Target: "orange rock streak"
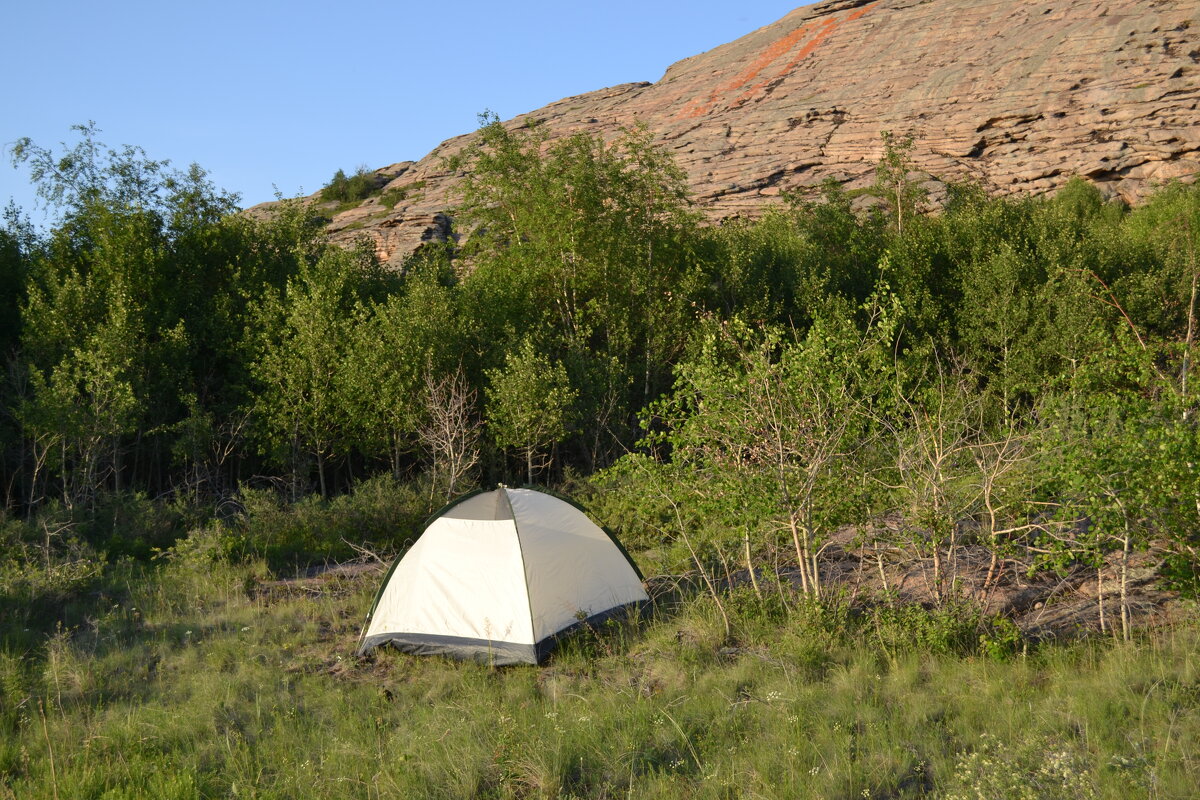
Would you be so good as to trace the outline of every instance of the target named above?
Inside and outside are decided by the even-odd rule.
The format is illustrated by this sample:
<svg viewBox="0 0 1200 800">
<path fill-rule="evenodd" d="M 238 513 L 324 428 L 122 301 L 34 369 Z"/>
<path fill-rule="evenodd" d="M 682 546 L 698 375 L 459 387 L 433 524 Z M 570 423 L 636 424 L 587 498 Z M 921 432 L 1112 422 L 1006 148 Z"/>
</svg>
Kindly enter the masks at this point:
<svg viewBox="0 0 1200 800">
<path fill-rule="evenodd" d="M 685 107 L 679 115 L 684 118 L 695 118 L 711 112 L 724 97 L 758 78 L 770 65 L 788 53 L 814 29 L 814 23 L 799 28 L 770 44 L 743 70 L 729 81 L 719 86 L 702 100 L 694 100 Z M 817 48 L 830 34 L 844 23 L 861 18 L 875 3 L 871 3 L 848 15 L 844 19 L 830 18 L 818 27 L 814 36 L 796 52 L 781 69 L 768 78 L 756 82 L 731 102 L 730 107 L 739 106 L 763 92 L 768 85 L 786 75 Z"/>
<path fill-rule="evenodd" d="M 703 100 L 693 101 L 683 112 L 684 117 L 697 117 L 709 112 L 717 105 L 721 97 L 740 88 L 755 78 L 774 61 L 789 51 L 807 32 L 812 25 L 804 25 L 767 46 L 748 66 L 729 81 L 718 86 Z"/>
</svg>

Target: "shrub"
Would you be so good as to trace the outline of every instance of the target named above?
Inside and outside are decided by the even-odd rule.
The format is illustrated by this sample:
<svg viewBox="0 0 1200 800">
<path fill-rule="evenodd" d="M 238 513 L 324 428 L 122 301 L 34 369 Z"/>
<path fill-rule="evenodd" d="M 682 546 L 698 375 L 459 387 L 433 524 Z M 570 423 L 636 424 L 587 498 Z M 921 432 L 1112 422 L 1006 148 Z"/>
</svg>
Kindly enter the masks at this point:
<svg viewBox="0 0 1200 800">
<path fill-rule="evenodd" d="M 20 639 L 28 638 L 29 629 L 49 623 L 61 613 L 63 607 L 92 589 L 104 574 L 103 559 L 90 546 L 76 535 L 70 517 L 59 508 L 51 507 L 35 517 L 22 521 L 0 519 L 0 643 L 13 634 Z"/>
<path fill-rule="evenodd" d="M 380 204 L 385 206 L 390 209 L 399 203 L 409 198 L 412 194 L 421 191 L 426 185 L 426 181 L 420 180 L 401 188 L 394 188 L 383 192 L 380 196 Z"/>
<path fill-rule="evenodd" d="M 965 603 L 948 603 L 940 607 L 928 608 L 915 604 L 877 606 L 870 611 L 870 621 L 879 645 L 890 654 L 913 651 L 947 654 L 972 654 L 979 651 L 982 622 L 979 610 Z"/>
<path fill-rule="evenodd" d="M 109 492 L 101 495 L 97 500 L 94 510 L 82 517 L 77 516 L 82 536 L 97 548 L 105 551 L 110 561 L 126 556 L 146 561 L 157 551 L 171 546 L 209 513 L 210 509 L 184 501 L 168 503 L 152 500 L 143 492 Z"/>
<path fill-rule="evenodd" d="M 390 553 L 404 546 L 417 534 L 420 523 L 430 514 L 429 494 L 421 482 L 399 483 L 390 474 L 362 481 L 351 493 L 326 501 L 315 495 L 287 505 L 274 491 L 243 488 L 241 495 L 243 512 L 237 524 L 241 555 L 263 557 L 274 571 L 352 559 L 358 554 L 357 546 Z"/>
<path fill-rule="evenodd" d="M 366 166 L 360 166 L 352 175 L 348 176 L 340 168 L 321 191 L 320 196 L 321 201 L 344 203 L 357 203 L 379 192 L 381 188 L 378 176 Z"/>
</svg>

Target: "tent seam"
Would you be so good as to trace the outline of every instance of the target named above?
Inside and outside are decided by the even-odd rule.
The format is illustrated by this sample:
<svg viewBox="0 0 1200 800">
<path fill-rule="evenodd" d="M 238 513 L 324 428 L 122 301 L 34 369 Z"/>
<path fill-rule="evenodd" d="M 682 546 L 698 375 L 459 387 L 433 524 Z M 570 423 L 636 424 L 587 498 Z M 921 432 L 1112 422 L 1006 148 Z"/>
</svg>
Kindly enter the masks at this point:
<svg viewBox="0 0 1200 800">
<path fill-rule="evenodd" d="M 526 602 L 530 623 L 530 637 L 533 641 L 533 645 L 536 651 L 539 640 L 535 628 L 535 619 L 532 607 L 529 584 L 529 578 L 520 527 L 515 510 L 512 505 L 511 498 L 507 487 L 501 487 L 500 490 L 508 504 L 514 527 L 514 532 L 517 539 L 519 553 L 521 561 L 521 567 L 526 596 Z"/>
<path fill-rule="evenodd" d="M 531 485 L 524 485 L 520 488 L 533 490 L 561 500 L 582 513 L 606 535 L 619 551 L 633 570 L 638 579 L 644 583 L 646 578 L 638 566 L 615 533 L 606 525 L 600 521 L 585 507 L 571 498 L 545 487 L 538 487 Z"/>
</svg>

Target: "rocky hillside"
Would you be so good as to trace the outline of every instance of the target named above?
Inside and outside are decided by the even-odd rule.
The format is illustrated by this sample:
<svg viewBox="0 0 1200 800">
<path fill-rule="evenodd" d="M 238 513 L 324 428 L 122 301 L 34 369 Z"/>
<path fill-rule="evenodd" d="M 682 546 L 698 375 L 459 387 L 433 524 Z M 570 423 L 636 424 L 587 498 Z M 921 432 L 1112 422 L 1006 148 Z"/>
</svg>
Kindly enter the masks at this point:
<svg viewBox="0 0 1200 800">
<path fill-rule="evenodd" d="M 1156 183 L 1200 172 L 1200 0 L 828 0 L 798 9 L 777 22 L 720 47 L 674 64 L 657 83 L 625 84 L 561 100 L 511 121 L 517 125 L 532 117 L 544 121 L 553 137 L 583 131 L 608 137 L 636 121 L 649 125 L 687 173 L 697 202 L 713 219 L 758 213 L 785 189 L 815 185 L 832 176 L 852 188 L 869 183 L 881 151 L 881 130 L 914 137 L 913 161 L 927 176 L 935 201 L 942 181 L 974 180 L 996 194 L 1051 191 L 1075 175 L 1085 176 L 1112 194 L 1133 202 Z M 470 140 L 470 134 L 449 140 L 419 161 L 398 163 L 378 171 L 393 206 L 374 198 L 335 216 L 329 228 L 336 239 L 373 238 L 382 259 L 396 263 L 422 243 L 451 236 L 456 177 L 444 170 L 443 161 Z"/>
</svg>

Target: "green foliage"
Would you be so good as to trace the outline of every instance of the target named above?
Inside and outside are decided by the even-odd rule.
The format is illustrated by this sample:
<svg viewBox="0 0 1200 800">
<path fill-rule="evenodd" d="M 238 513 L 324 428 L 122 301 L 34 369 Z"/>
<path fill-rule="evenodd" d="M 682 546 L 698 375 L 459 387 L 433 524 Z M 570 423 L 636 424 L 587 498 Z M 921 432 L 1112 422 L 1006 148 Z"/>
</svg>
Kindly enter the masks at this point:
<svg viewBox="0 0 1200 800">
<path fill-rule="evenodd" d="M 157 550 L 156 556 L 181 568 L 200 573 L 205 573 L 228 564 L 237 554 L 240 548 L 240 539 L 230 531 L 228 526 L 214 519 L 209 524 L 189 530 L 187 535 L 174 542 L 170 547 Z"/>
<path fill-rule="evenodd" d="M 128 482 L 162 492 L 171 485 L 162 438 L 184 418 L 207 421 L 215 436 L 239 427 L 226 419 L 242 404 L 247 381 L 244 335 L 255 303 L 312 253 L 313 222 L 288 205 L 273 223 L 255 223 L 231 216 L 237 198 L 217 191 L 197 166 L 179 173 L 131 148 L 113 152 L 95 141 L 95 126 L 80 127 L 81 141 L 61 157 L 24 139 L 14 151 L 14 160 L 28 164 L 42 197 L 58 206 L 61 221 L 39 245 L 22 247 L 26 276 L 21 307 L 21 353 L 11 386 L 13 411 L 26 436 L 30 462 L 17 470 L 16 497 L 30 507 L 56 493 L 71 505 L 93 505 L 101 491 L 121 490 Z M 186 450 L 193 469 L 203 450 L 208 461 L 237 442 L 195 440 Z"/>
<path fill-rule="evenodd" d="M 412 183 L 402 188 L 394 188 L 383 191 L 379 198 L 380 204 L 390 209 L 396 205 L 410 198 L 414 193 L 418 193 L 425 188 L 426 183 L 423 179 Z"/>
<path fill-rule="evenodd" d="M 855 304 L 865 302 L 875 287 L 879 261 L 884 252 L 885 230 L 878 217 L 857 215 L 851 209 L 849 200 L 838 184 L 826 186 L 819 201 L 792 197 L 786 209 L 773 210 L 755 221 L 732 221 L 706 232 L 701 244 L 708 288 L 700 293 L 707 308 L 723 316 L 739 315 L 750 320 L 775 320 L 803 330 L 822 312 L 842 300 Z"/>
<path fill-rule="evenodd" d="M 998 638 L 983 639 L 985 627 L 978 608 L 966 602 L 953 602 L 930 610 L 916 604 L 884 605 L 871 609 L 869 625 L 873 627 L 878 646 L 892 658 L 899 653 L 926 652 L 945 654 L 973 655 L 981 651 L 993 656 L 1006 655 L 1011 641 L 1011 629 L 999 623 L 1003 635 Z"/>
<path fill-rule="evenodd" d="M 327 496 L 326 463 L 332 457 L 345 452 L 351 421 L 349 415 L 354 388 L 345 369 L 351 341 L 354 305 L 366 299 L 377 264 L 370 253 L 329 249 L 313 265 L 303 265 L 295 279 L 290 280 L 283 294 L 270 298 L 260 308 L 260 352 L 251 369 L 260 387 L 253 404 L 266 442 L 278 463 L 290 464 L 297 479 L 304 475 L 308 457 L 315 460 L 321 495 Z"/>
<path fill-rule="evenodd" d="M 1197 305 L 1197 284 L 1200 267 L 1197 257 L 1197 248 L 1200 243 L 1200 195 L 1191 187 L 1173 182 L 1155 193 L 1147 202 L 1130 213 L 1124 227 L 1126 238 L 1122 254 L 1127 262 L 1136 266 L 1125 274 L 1111 275 L 1113 289 L 1134 319 L 1152 335 L 1195 345 L 1197 336 L 1196 316 L 1200 311 Z"/>
<path fill-rule="evenodd" d="M 1200 526 L 1200 510 L 1194 501 L 1200 492 L 1195 465 L 1200 462 L 1200 441 L 1191 399 L 1181 395 L 1173 377 L 1160 371 L 1151 355 L 1126 337 L 1082 365 L 1071 381 L 1072 391 L 1048 405 L 1046 413 L 1049 420 L 1044 447 L 1049 451 L 1044 462 L 1060 506 L 1058 516 L 1080 530 L 1070 538 L 1055 537 L 1044 544 L 1053 553 L 1100 566 L 1109 552 L 1118 551 L 1125 565 L 1131 552 L 1145 548 L 1154 536 L 1167 540 L 1176 553 L 1191 552 Z M 1128 637 L 1128 620 L 1122 614 L 1125 633 Z"/>
<path fill-rule="evenodd" d="M 958 550 L 968 545 L 988 548 L 990 588 L 1009 558 L 1033 558 L 1058 569 L 1085 564 L 1116 586 L 1140 550 L 1155 550 L 1177 586 L 1195 582 L 1200 529 L 1196 507 L 1196 381 L 1199 189 L 1172 184 L 1131 210 L 1077 179 L 1052 197 L 993 199 L 976 186 L 953 186 L 944 212 L 924 217 L 908 140 L 885 134 L 875 185 L 886 212 L 855 213 L 848 193 L 832 183 L 754 219 L 703 228 L 689 203 L 683 174 L 646 129 L 634 128 L 608 141 L 581 134 L 553 140 L 540 125 L 509 128 L 487 115 L 477 137 L 449 166 L 464 176 L 455 243 L 426 247 L 395 273 L 384 273 L 368 250 L 331 249 L 308 202 L 281 201 L 270 220 L 252 221 L 195 166 L 180 172 L 132 147 L 108 149 L 90 124 L 57 153 L 21 139 L 11 151 L 57 214 L 49 231 L 35 234 L 14 208 L 0 233 L 0 277 L 15 289 L 0 301 L 0 347 L 7 360 L 0 395 L 0 480 L 7 508 L 21 518 L 60 503 L 91 548 L 143 559 L 207 523 L 173 511 L 158 517 L 147 497 L 176 497 L 180 508 L 229 502 L 250 475 L 284 488 L 291 502 L 318 486 L 317 510 L 371 475 L 416 476 L 427 503 L 479 477 L 506 480 L 520 458 L 525 479 L 565 477 L 591 489 L 604 514 L 664 569 L 694 569 L 708 579 L 726 630 L 739 610 L 721 607 L 715 579 L 739 570 L 754 577 L 753 603 L 763 604 L 764 564 L 802 569 L 801 585 L 819 592 L 822 549 L 839 530 L 888 514 L 901 520 L 879 539 L 930 561 L 932 604 L 952 602 Z M 279 522 L 284 534 L 255 533 L 273 563 L 336 551 L 307 528 Z M 357 203 L 380 188 L 379 177 L 363 169 L 330 181 L 328 201 Z M 423 188 L 415 183 L 382 199 L 388 206 Z"/>
<path fill-rule="evenodd" d="M 231 554 L 239 559 L 262 558 L 272 570 L 287 574 L 306 566 L 347 560 L 361 554 L 356 548 L 367 547 L 382 553 L 392 553 L 410 543 L 418 532 L 420 524 L 432 511 L 428 490 L 418 482 L 400 483 L 388 474 L 357 484 L 350 492 L 325 501 L 313 494 L 295 503 L 289 503 L 274 490 L 243 488 L 239 496 L 241 512 L 233 521 L 194 530 L 188 536 L 198 540 L 170 551 L 186 558 L 198 551 L 217 560 Z"/>
<path fill-rule="evenodd" d="M 366 251 L 331 250 L 306 203 L 283 201 L 270 221 L 251 221 L 195 167 L 180 173 L 132 148 L 107 149 L 89 124 L 61 155 L 21 139 L 12 151 L 57 214 L 49 231 L 35 234 L 14 210 L 0 233 L 0 347 L 6 362 L 0 400 L 0 482 L 9 511 L 0 515 L 0 797 L 346 795 L 535 796 L 1195 796 L 1200 777 L 1183 743 L 1200 737 L 1193 625 L 1132 641 L 1034 645 L 1010 619 L 986 616 L 956 581 L 956 564 L 990 558 L 985 595 L 1015 563 L 1091 572 L 1134 640 L 1123 590 L 1140 553 L 1151 550 L 1175 585 L 1195 590 L 1200 548 L 1200 418 L 1195 377 L 1200 188 L 1172 184 L 1131 210 L 1077 179 L 1053 197 L 996 199 L 961 185 L 942 214 L 923 218 L 907 141 L 886 136 L 876 186 L 887 213 L 857 214 L 836 185 L 753 220 L 701 229 L 677 167 L 644 129 L 606 141 L 580 134 L 551 142 L 539 126 L 511 131 L 490 118 L 454 168 L 465 172 L 461 246 L 429 247 L 392 276 Z M 326 561 L 402 551 L 448 487 L 446 441 L 472 451 L 481 417 L 496 449 L 520 453 L 527 481 L 552 456 L 595 514 L 613 526 L 656 582 L 654 615 L 584 632 L 537 673 L 378 654 L 365 664 L 349 651 L 378 579 L 276 580 Z M 897 548 L 921 568 L 928 602 L 900 604 L 895 594 L 843 596 L 827 581 L 826 553 L 866 544 Z M 381 187 L 366 170 L 330 181 L 330 202 L 357 203 Z M 508 474 L 494 451 L 480 469 L 492 481 Z"/>
<path fill-rule="evenodd" d="M 912 168 L 910 154 L 915 142 L 911 136 L 897 137 L 890 131 L 881 131 L 884 152 L 876 167 L 876 180 L 872 192 L 886 201 L 889 208 L 891 221 L 897 235 L 904 236 L 907 225 L 910 229 L 917 221 L 926 192 L 911 179 Z"/>
<path fill-rule="evenodd" d="M 348 415 L 352 440 L 364 454 L 389 457 L 395 474 L 399 474 L 402 456 L 413 449 L 417 432 L 426 414 L 425 394 L 427 378 L 445 375 L 454 368 L 455 344 L 465 338 L 453 288 L 442 283 L 436 270 L 427 269 L 411 272 L 402 292 L 358 306 L 350 322 L 348 348 L 342 368 L 344 389 L 339 401 Z"/>
<path fill-rule="evenodd" d="M 870 408 L 886 405 L 886 370 L 899 310 L 892 297 L 873 298 L 866 311 L 870 326 L 862 333 L 841 314 L 816 321 L 801 340 L 791 340 L 779 329 L 754 330 L 737 319 L 713 324 L 696 358 L 681 365 L 674 395 L 653 409 L 667 428 L 661 439 L 670 446 L 672 458 L 685 472 L 679 503 L 699 506 L 702 514 L 749 540 L 752 529 L 755 539 L 774 530 L 788 532 L 807 592 L 821 596 L 816 557 L 825 536 L 835 526 L 856 518 L 853 457 L 870 433 Z"/>
<path fill-rule="evenodd" d="M 754 618 L 750 600 L 734 614 L 746 640 L 726 647 L 711 603 L 693 597 L 631 629 L 608 625 L 569 642 L 545 667 L 505 669 L 383 652 L 361 661 L 350 650 L 378 578 L 262 584 L 258 564 L 232 565 L 218 558 L 196 580 L 188 565 L 169 561 L 153 572 L 127 574 L 121 593 L 94 598 L 86 608 L 88 623 L 56 630 L 26 650 L 0 650 L 0 788 L 15 797 L 228 796 L 250 792 L 297 798 L 342 796 L 348 786 L 378 786 L 382 795 L 517 798 L 534 796 L 726 798 L 750 794 L 795 797 L 1067 797 L 1194 796 L 1200 773 L 1186 746 L 1200 731 L 1195 685 L 1197 632 L 1190 624 L 1135 646 L 1096 641 L 1044 647 L 1023 658 L 1000 661 L 908 648 L 887 657 L 868 624 L 856 631 L 846 611 L 817 604 L 797 608 L 784 625 Z"/>
<path fill-rule="evenodd" d="M 0 596 L 4 601 L 5 611 L 0 616 L 0 623 L 6 626 L 29 625 L 36 619 L 43 619 L 54 614 L 57 606 L 91 588 L 103 571 L 102 563 L 96 559 L 93 553 L 82 547 L 75 550 L 72 557 L 53 556 L 48 563 L 44 560 L 18 551 L 9 553 L 0 564 Z"/>
<path fill-rule="evenodd" d="M 688 263 L 689 244 L 698 220 L 688 208 L 683 174 L 643 128 L 630 130 L 612 144 L 581 134 L 550 143 L 537 125 L 514 132 L 486 116 L 477 145 L 465 153 L 457 166 L 464 169 L 462 221 L 472 230 L 462 253 L 475 269 L 464 287 L 468 316 L 482 323 L 481 342 L 492 344 L 494 367 L 517 342 L 536 331 L 542 349 L 566 363 L 583 403 L 580 443 L 592 464 L 606 460 L 605 432 L 614 430 L 623 437 L 641 405 L 667 387 L 671 365 L 682 353 L 690 326 L 690 300 L 698 276 Z"/>
<path fill-rule="evenodd" d="M 382 182 L 375 172 L 364 166 L 359 166 L 352 175 L 347 176 L 342 169 L 337 170 L 332 178 L 322 189 L 319 196 L 322 201 L 335 202 L 341 204 L 355 204 L 378 193 L 382 187 Z"/>
<path fill-rule="evenodd" d="M 11 205 L 5 209 L 3 227 L 0 227 L 0 284 L 8 288 L 0 297 L 0 353 L 7 357 L 11 355 L 18 343 L 20 335 L 20 309 L 25 300 L 26 277 L 33 248 L 37 246 L 36 240 L 15 206 Z"/>
<path fill-rule="evenodd" d="M 38 194 L 50 207 L 62 210 L 68 218 L 95 206 L 129 209 L 157 210 L 164 199 L 162 176 L 169 162 L 146 159 L 143 149 L 125 144 L 120 150 L 110 149 L 96 138 L 101 132 L 93 120 L 85 124 L 72 125 L 70 129 L 78 135 L 79 141 L 69 149 L 62 143 L 65 152 L 59 155 L 36 144 L 28 137 L 19 138 L 9 149 L 13 166 L 27 165 Z"/>
<path fill-rule="evenodd" d="M 671 539 L 666 532 L 672 528 L 677 504 L 673 507 L 671 493 L 662 490 L 680 479 L 680 471 L 674 464 L 661 462 L 644 454 L 631 454 L 592 476 L 579 497 L 596 516 L 615 531 L 622 542 L 631 549 L 642 554 L 641 559 L 663 557 L 656 549 Z M 655 563 L 652 572 L 672 573 L 686 571 L 690 566 L 686 556 L 679 560 Z M 691 508 L 690 504 L 682 510 L 686 514 Z"/>
<path fill-rule="evenodd" d="M 532 484 L 536 456 L 547 448 L 565 439 L 572 429 L 572 407 L 579 393 L 571 387 L 565 368 L 561 362 L 553 362 L 536 351 L 531 340 L 525 339 L 518 350 L 506 355 L 503 369 L 488 371 L 486 415 L 491 436 L 499 448 L 516 448 L 525 456 L 527 481 Z M 543 468 L 549 465 L 549 459 L 544 459 L 536 466 Z"/>
</svg>

